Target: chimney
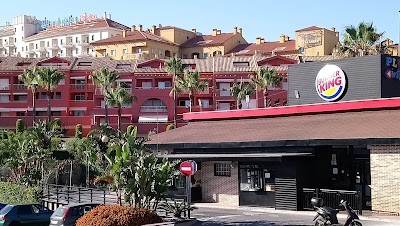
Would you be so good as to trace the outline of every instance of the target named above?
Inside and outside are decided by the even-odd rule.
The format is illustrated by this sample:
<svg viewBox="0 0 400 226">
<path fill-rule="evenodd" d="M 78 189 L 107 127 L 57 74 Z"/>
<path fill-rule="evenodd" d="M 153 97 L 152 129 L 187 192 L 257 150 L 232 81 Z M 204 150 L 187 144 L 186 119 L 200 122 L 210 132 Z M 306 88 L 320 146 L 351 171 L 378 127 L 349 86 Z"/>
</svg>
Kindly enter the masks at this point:
<svg viewBox="0 0 400 226">
<path fill-rule="evenodd" d="M 197 32 L 197 30 L 196 29 L 192 29 L 192 32 L 196 34 Z"/>
<path fill-rule="evenodd" d="M 261 44 L 265 43 L 265 39 L 263 38 L 261 38 Z"/>
<path fill-rule="evenodd" d="M 283 35 L 280 35 L 280 41 L 278 42 L 283 43 L 285 42 L 285 35 L 281 34 Z"/>
<path fill-rule="evenodd" d="M 151 33 L 154 34 L 156 33 L 156 26 L 154 24 L 152 27 Z"/>
<path fill-rule="evenodd" d="M 213 29 L 212 34 L 212 36 L 217 36 L 217 29 Z"/>
<path fill-rule="evenodd" d="M 127 31 L 125 30 L 124 29 L 122 35 L 125 39 Z"/>
<path fill-rule="evenodd" d="M 288 38 L 290 37 L 285 35 L 285 42 L 289 41 L 290 38 Z"/>
<path fill-rule="evenodd" d="M 139 24 L 139 26 L 138 31 L 142 32 L 143 31 L 142 28 L 143 28 L 141 24 Z"/>
<path fill-rule="evenodd" d="M 107 17 L 107 13 L 105 11 L 104 13 L 104 19 L 108 18 Z"/>
<path fill-rule="evenodd" d="M 261 43 L 261 37 L 257 37 L 256 40 L 256 45 L 262 44 Z"/>
<path fill-rule="evenodd" d="M 221 30 L 217 30 L 217 35 L 220 35 L 221 34 Z"/>
<path fill-rule="evenodd" d="M 238 29 L 239 28 L 235 27 L 234 28 L 233 34 L 236 35 L 238 33 Z"/>
<path fill-rule="evenodd" d="M 332 31 L 335 32 L 336 32 L 336 28 L 334 27 L 332 27 Z"/>
<path fill-rule="evenodd" d="M 134 25 L 131 26 L 131 31 L 136 31 L 136 26 Z"/>
<path fill-rule="evenodd" d="M 109 14 L 109 18 L 107 18 L 111 20 L 111 14 L 109 12 L 108 16 Z"/>
<path fill-rule="evenodd" d="M 238 33 L 243 34 L 242 31 L 243 31 L 242 28 L 239 28 L 238 31 Z"/>
</svg>

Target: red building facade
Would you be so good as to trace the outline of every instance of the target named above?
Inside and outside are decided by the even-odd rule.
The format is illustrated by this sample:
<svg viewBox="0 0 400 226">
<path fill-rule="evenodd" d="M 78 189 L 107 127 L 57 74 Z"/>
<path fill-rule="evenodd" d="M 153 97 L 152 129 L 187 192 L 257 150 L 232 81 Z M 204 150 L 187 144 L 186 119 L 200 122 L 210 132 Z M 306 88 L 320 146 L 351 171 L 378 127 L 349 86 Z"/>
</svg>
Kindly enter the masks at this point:
<svg viewBox="0 0 400 226">
<path fill-rule="evenodd" d="M 129 105 L 124 106 L 122 112 L 122 125 L 124 129 L 129 125 L 138 126 L 139 134 L 145 135 L 150 131 L 165 131 L 166 126 L 173 123 L 174 100 L 170 95 L 174 77 L 166 72 L 165 61 L 160 59 L 154 59 L 147 61 L 136 60 L 126 61 L 119 61 L 108 58 L 43 58 L 35 59 L 12 57 L 6 58 L 0 58 L 0 128 L 9 129 L 14 129 L 16 120 L 20 118 L 24 120 L 26 126 L 31 126 L 33 115 L 32 109 L 33 95 L 18 79 L 18 75 L 22 74 L 25 69 L 31 69 L 35 67 L 54 67 L 67 76 L 54 91 L 51 104 L 52 117 L 61 119 L 62 125 L 68 129 L 68 135 L 73 136 L 76 124 L 81 123 L 85 134 L 105 121 L 105 115 L 103 95 L 100 89 L 94 86 L 91 79 L 92 72 L 106 66 L 111 70 L 116 70 L 120 76 L 117 82 L 137 97 L 137 101 Z M 259 55 L 239 57 L 217 57 L 206 59 L 186 59 L 182 60 L 185 70 L 199 71 L 202 79 L 209 80 L 209 89 L 195 95 L 193 112 L 237 109 L 236 102 L 230 93 L 230 88 L 234 82 L 249 82 L 251 77 L 261 67 L 270 67 L 275 69 L 278 75 L 284 78 L 281 84 L 277 87 L 270 87 L 269 98 L 271 106 L 282 106 L 287 104 L 287 65 L 299 63 L 297 56 L 275 56 L 267 57 Z M 39 90 L 36 94 L 37 120 L 45 120 L 47 115 L 47 98 L 43 90 Z M 186 124 L 182 117 L 183 113 L 189 112 L 189 99 L 187 94 L 178 94 L 178 124 Z M 264 107 L 262 91 L 258 91 L 256 95 L 252 96 L 249 104 L 241 104 L 242 108 L 260 108 Z M 109 107 L 110 125 L 117 126 L 117 108 Z"/>
</svg>

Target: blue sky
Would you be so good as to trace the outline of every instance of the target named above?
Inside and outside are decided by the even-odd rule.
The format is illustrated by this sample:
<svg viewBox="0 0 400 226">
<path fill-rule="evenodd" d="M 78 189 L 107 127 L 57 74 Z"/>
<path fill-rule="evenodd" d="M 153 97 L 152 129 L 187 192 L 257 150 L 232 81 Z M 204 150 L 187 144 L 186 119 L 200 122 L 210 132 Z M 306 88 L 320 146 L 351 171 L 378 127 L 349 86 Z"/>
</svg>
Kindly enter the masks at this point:
<svg viewBox="0 0 400 226">
<path fill-rule="evenodd" d="M 102 16 L 104 12 L 111 13 L 112 19 L 128 26 L 142 24 L 144 28 L 149 28 L 153 25 L 171 25 L 190 30 L 195 28 L 204 34 L 210 34 L 213 28 L 220 29 L 224 32 L 232 32 L 235 26 L 242 27 L 244 36 L 248 42 L 255 42 L 256 37 L 264 37 L 266 41 L 274 41 L 279 40 L 279 35 L 284 34 L 294 38 L 294 32 L 299 29 L 314 25 L 329 28 L 335 27 L 342 35 L 345 25 L 355 25 L 362 21 L 374 23 L 379 32 L 385 32 L 385 36 L 390 38 L 397 42 L 399 34 L 399 8 L 398 0 L 391 0 L 372 2 L 357 0 L 338 0 L 334 1 L 328 0 L 275 1 L 261 0 L 242 1 L 232 0 L 200 0 L 194 1 L 186 0 L 174 0 L 170 1 L 160 0 L 143 1 L 127 0 L 73 0 L 57 1 L 43 0 L 37 1 L 13 0 L 1 6 L 0 24 L 4 25 L 7 21 L 12 22 L 13 17 L 19 15 L 34 15 L 39 19 L 46 17 L 51 20 L 55 20 L 73 15 L 78 16 L 86 12 Z"/>
</svg>

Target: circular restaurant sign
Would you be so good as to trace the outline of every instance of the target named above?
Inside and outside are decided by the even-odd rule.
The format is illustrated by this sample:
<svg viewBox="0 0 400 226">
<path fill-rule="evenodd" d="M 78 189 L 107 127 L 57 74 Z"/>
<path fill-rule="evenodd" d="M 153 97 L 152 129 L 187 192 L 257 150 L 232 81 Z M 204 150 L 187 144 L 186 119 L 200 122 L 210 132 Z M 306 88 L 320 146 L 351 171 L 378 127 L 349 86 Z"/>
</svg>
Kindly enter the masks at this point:
<svg viewBox="0 0 400 226">
<path fill-rule="evenodd" d="M 326 65 L 321 69 L 317 75 L 315 82 L 316 91 L 320 97 L 326 101 L 334 101 L 340 98 L 343 94 L 346 88 L 346 78 L 344 72 L 338 66 L 334 65 Z"/>
</svg>

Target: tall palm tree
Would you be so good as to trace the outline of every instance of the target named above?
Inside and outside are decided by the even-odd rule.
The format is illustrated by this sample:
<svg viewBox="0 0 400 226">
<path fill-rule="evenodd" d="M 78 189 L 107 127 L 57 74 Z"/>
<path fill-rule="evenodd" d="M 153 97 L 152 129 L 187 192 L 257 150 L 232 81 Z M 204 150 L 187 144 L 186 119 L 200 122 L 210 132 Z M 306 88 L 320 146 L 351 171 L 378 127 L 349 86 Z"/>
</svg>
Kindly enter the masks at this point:
<svg viewBox="0 0 400 226">
<path fill-rule="evenodd" d="M 264 102 L 264 107 L 269 107 L 268 104 L 268 88 L 271 87 L 275 87 L 280 84 L 283 78 L 281 76 L 277 76 L 275 71 L 274 69 L 266 68 L 260 68 L 257 72 L 256 76 L 253 75 L 251 78 L 251 83 L 255 86 L 257 90 L 263 90 Z"/>
<path fill-rule="evenodd" d="M 48 120 L 50 123 L 51 119 L 51 103 L 52 93 L 54 89 L 58 86 L 61 80 L 65 78 L 65 75 L 56 69 L 49 68 L 45 67 L 38 70 L 38 76 L 37 76 L 39 87 L 43 88 L 46 90 L 48 102 Z"/>
<path fill-rule="evenodd" d="M 242 100 L 246 98 L 247 95 L 251 96 L 254 95 L 255 92 L 254 87 L 248 84 L 246 86 L 242 81 L 239 83 L 234 83 L 232 87 L 231 88 L 231 95 L 236 99 L 236 103 L 237 109 L 240 109 L 240 105 Z"/>
<path fill-rule="evenodd" d="M 100 88 L 104 96 L 105 106 L 104 105 L 105 110 L 105 114 L 106 124 L 110 123 L 109 122 L 108 113 L 108 107 L 105 95 L 106 95 L 107 92 L 111 87 L 117 80 L 119 76 L 118 72 L 109 70 L 107 67 L 103 67 L 98 71 L 93 73 L 92 78 L 92 80 L 95 85 Z"/>
<path fill-rule="evenodd" d="M 182 62 L 180 58 L 177 58 L 173 57 L 175 58 L 170 58 L 166 63 L 166 65 L 167 73 L 173 75 L 173 81 L 175 82 L 177 75 L 182 73 L 183 71 L 183 67 Z M 170 94 L 172 94 L 174 101 L 174 128 L 177 128 L 177 99 L 176 92 L 174 91 Z"/>
<path fill-rule="evenodd" d="M 357 27 L 352 25 L 345 27 L 345 31 L 343 43 L 339 48 L 339 52 L 344 56 L 351 57 L 380 54 L 384 51 L 380 44 L 380 40 L 384 34 L 384 32 L 378 33 L 376 28 L 373 25 L 373 23 L 360 22 Z"/>
<path fill-rule="evenodd" d="M 118 118 L 118 127 L 119 137 L 121 138 L 122 131 L 121 130 L 121 116 L 122 106 L 125 104 L 131 104 L 132 102 L 137 100 L 137 96 L 131 96 L 127 90 L 121 87 L 117 87 L 107 91 L 105 95 L 105 99 L 107 104 L 114 107 L 117 107 L 118 111 L 117 110 Z"/>
<path fill-rule="evenodd" d="M 183 76 L 176 76 L 176 81 L 175 79 L 173 90 L 172 88 L 171 93 L 188 93 L 189 95 L 190 107 L 190 112 L 192 112 L 192 107 L 194 103 L 194 96 L 195 92 L 204 91 L 208 86 L 208 81 L 200 79 L 200 75 L 198 71 L 191 72 L 186 70 Z"/>
<path fill-rule="evenodd" d="M 36 121 L 36 92 L 39 86 L 38 83 L 37 79 L 38 73 L 38 69 L 35 67 L 33 70 L 25 69 L 23 74 L 22 74 L 18 76 L 19 80 L 23 82 L 26 87 L 32 91 L 33 105 L 33 127 Z"/>
</svg>

